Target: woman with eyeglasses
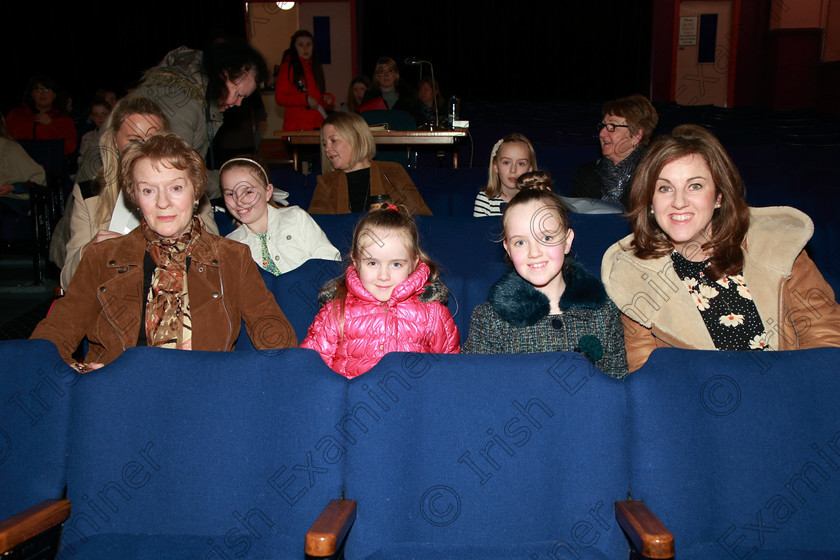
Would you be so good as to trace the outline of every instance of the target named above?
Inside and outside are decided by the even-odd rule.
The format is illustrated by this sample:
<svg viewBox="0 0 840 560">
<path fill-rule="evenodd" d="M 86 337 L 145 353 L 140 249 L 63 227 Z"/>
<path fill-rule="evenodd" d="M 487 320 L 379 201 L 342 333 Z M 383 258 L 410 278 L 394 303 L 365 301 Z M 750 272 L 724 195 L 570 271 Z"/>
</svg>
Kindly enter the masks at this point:
<svg viewBox="0 0 840 560">
<path fill-rule="evenodd" d="M 609 101 L 602 106 L 602 121 L 597 125 L 602 157 L 596 161 L 583 164 L 577 171 L 572 183 L 571 196 L 599 199 L 610 202 L 618 202 L 628 209 L 630 202 L 630 187 L 634 171 L 642 157 L 658 122 L 658 114 L 648 99 L 641 95 L 637 94 L 631 96 Z"/>
<path fill-rule="evenodd" d="M 76 150 L 77 144 L 77 132 L 73 121 L 70 117 L 55 106 L 55 102 L 57 94 L 55 82 L 47 76 L 36 75 L 29 80 L 23 98 L 23 106 L 12 110 L 6 117 L 6 124 L 7 132 L 14 138 L 18 140 L 43 140 L 64 139 L 64 155 L 72 154 Z"/>
<path fill-rule="evenodd" d="M 292 35 L 289 48 L 283 53 L 275 91 L 275 102 L 285 108 L 283 124 L 283 130 L 313 130 L 319 128 L 325 117 L 324 101 L 325 81 L 323 69 L 314 48 L 314 37 L 311 32 L 302 29 L 297 31 Z"/>
</svg>

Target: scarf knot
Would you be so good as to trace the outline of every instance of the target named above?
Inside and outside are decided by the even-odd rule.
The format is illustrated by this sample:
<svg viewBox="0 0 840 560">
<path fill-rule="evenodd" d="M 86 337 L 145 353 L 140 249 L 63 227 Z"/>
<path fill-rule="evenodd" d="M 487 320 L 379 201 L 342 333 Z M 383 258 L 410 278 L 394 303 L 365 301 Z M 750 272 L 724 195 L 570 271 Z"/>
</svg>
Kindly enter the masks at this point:
<svg viewBox="0 0 840 560">
<path fill-rule="evenodd" d="M 166 239 L 161 237 L 149 227 L 144 218 L 141 222 L 141 229 L 147 241 L 147 251 L 155 265 L 151 286 L 146 298 L 145 328 L 148 346 L 191 350 L 192 333 L 187 276 L 187 262 L 202 232 L 201 222 L 196 215 L 186 232 L 176 239 Z"/>
</svg>

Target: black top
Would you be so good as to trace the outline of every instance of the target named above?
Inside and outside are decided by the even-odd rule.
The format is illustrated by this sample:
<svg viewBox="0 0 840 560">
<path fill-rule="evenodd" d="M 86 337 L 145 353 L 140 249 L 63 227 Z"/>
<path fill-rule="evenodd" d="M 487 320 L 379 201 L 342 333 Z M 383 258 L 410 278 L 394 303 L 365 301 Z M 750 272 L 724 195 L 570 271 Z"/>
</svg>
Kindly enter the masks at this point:
<svg viewBox="0 0 840 560">
<path fill-rule="evenodd" d="M 692 296 L 717 350 L 768 350 L 767 337 L 760 315 L 744 280 L 742 271 L 734 276 L 724 276 L 715 281 L 711 280 L 704 272 L 709 263 L 709 260 L 697 262 L 688 260 L 675 251 L 671 256 L 677 275 L 682 279 Z"/>
<path fill-rule="evenodd" d="M 367 200 L 370 187 L 370 167 L 346 173 L 348 185 L 348 192 L 350 212 L 363 212 L 367 210 Z"/>
</svg>

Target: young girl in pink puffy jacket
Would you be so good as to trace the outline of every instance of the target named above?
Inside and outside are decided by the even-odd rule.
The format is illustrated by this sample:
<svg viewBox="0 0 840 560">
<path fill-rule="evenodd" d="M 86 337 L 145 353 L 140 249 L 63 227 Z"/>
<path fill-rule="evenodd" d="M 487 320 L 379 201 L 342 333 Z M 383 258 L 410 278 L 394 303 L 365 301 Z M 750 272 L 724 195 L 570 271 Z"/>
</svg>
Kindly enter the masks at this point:
<svg viewBox="0 0 840 560">
<path fill-rule="evenodd" d="M 357 223 L 353 238 L 350 264 L 343 276 L 330 282 L 323 288 L 319 297 L 323 306 L 310 327 L 301 347 L 317 350 L 329 367 L 351 379 L 368 371 L 388 352 L 458 353 L 459 349 L 459 332 L 446 305 L 447 289 L 439 280 L 437 267 L 420 248 L 416 224 L 406 208 L 390 205 L 370 212 Z"/>
</svg>

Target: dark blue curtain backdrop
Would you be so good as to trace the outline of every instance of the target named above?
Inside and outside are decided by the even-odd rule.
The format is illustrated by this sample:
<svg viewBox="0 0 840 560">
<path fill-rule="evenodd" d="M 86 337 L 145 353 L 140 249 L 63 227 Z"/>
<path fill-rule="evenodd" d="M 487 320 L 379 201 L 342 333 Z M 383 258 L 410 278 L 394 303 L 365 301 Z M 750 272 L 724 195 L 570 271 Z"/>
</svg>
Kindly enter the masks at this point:
<svg viewBox="0 0 840 560">
<path fill-rule="evenodd" d="M 417 67 L 403 67 L 402 60 L 410 55 L 432 61 L 445 94 L 456 93 L 462 98 L 505 101 L 604 100 L 635 92 L 648 93 L 650 81 L 651 31 L 651 0 L 616 1 L 600 0 L 577 1 L 487 0 L 480 3 L 456 0 L 426 0 L 422 2 L 396 2 L 392 0 L 357 0 L 360 70 L 369 75 L 378 56 L 391 56 L 400 63 L 402 77 L 414 85 L 419 76 Z M 95 90 L 105 86 L 121 93 L 141 76 L 143 70 L 157 63 L 168 50 L 182 44 L 201 49 L 217 34 L 245 36 L 244 8 L 240 0 L 147 0 L 138 4 L 78 0 L 32 8 L 21 2 L 7 2 L 2 9 L 5 33 L 0 34 L 3 70 L 0 106 L 4 113 L 19 103 L 23 87 L 31 74 L 39 72 L 53 76 L 63 88 L 71 93 L 77 106 L 85 105 Z M 346 85 L 330 85 L 332 91 L 345 92 Z"/>
</svg>

